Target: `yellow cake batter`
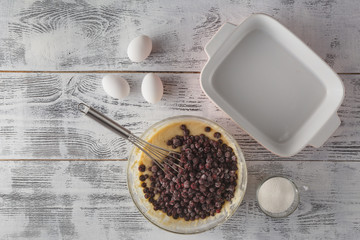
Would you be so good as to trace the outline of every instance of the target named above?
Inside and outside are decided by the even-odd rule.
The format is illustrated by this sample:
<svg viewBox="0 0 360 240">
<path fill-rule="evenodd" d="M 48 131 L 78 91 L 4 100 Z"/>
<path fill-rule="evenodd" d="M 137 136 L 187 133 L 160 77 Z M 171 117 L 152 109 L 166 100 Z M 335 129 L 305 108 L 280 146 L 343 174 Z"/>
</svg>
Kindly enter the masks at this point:
<svg viewBox="0 0 360 240">
<path fill-rule="evenodd" d="M 174 120 L 160 127 L 152 129 L 152 131 L 144 137 L 145 140 L 157 146 L 174 151 L 180 152 L 180 147 L 174 149 L 170 146 L 167 145 L 167 141 L 178 135 L 182 136 L 184 131 L 179 128 L 183 123 L 187 128 L 190 132 L 190 135 L 198 135 L 203 134 L 213 140 L 218 140 L 213 136 L 215 132 L 220 132 L 222 141 L 234 150 L 235 154 L 239 160 L 239 154 L 234 144 L 226 138 L 227 133 L 217 126 L 207 122 L 204 122 L 199 119 L 194 119 L 189 120 L 189 119 Z M 230 202 L 226 201 L 220 213 L 215 214 L 215 216 L 210 216 L 204 219 L 200 219 L 193 221 L 186 221 L 182 218 L 175 219 L 166 215 L 165 213 L 160 210 L 157 211 L 153 210 L 153 206 L 144 196 L 142 192 L 141 182 L 138 177 L 143 174 L 149 174 L 151 177 L 151 172 L 147 169 L 143 173 L 138 170 L 139 165 L 144 164 L 147 168 L 152 165 L 152 160 L 137 148 L 133 152 L 136 156 L 135 160 L 131 166 L 131 170 L 136 172 L 136 178 L 134 182 L 136 187 L 137 194 L 142 195 L 140 198 L 142 203 L 145 207 L 148 215 L 147 217 L 163 225 L 167 225 L 174 224 L 182 227 L 193 226 L 200 224 L 206 224 L 206 222 L 214 220 L 218 218 L 223 218 L 230 213 Z M 240 161 L 238 161 L 238 181 L 234 198 L 230 201 L 233 203 L 240 200 L 244 193 L 239 190 L 240 180 L 242 179 L 240 171 L 241 167 Z M 205 127 L 211 127 L 211 132 L 205 132 Z M 147 179 L 146 182 L 149 187 L 150 181 L 151 180 Z"/>
</svg>

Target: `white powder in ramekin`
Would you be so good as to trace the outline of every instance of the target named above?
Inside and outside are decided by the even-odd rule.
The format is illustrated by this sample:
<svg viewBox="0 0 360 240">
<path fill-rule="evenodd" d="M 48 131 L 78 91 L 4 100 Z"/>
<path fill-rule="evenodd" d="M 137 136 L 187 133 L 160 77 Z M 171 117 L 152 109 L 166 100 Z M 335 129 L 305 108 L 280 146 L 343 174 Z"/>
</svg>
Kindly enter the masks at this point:
<svg viewBox="0 0 360 240">
<path fill-rule="evenodd" d="M 258 191 L 258 202 L 262 209 L 271 213 L 281 213 L 287 211 L 295 200 L 295 190 L 293 185 L 291 181 L 285 178 L 281 177 L 274 177 L 269 179 L 263 183 Z"/>
</svg>

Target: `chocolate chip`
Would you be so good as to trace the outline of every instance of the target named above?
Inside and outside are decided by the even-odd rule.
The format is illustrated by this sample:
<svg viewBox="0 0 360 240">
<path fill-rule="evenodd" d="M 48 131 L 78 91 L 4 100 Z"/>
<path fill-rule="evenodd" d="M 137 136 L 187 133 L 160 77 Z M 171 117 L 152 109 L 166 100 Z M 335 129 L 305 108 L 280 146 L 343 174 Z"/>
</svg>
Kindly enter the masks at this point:
<svg viewBox="0 0 360 240">
<path fill-rule="evenodd" d="M 139 180 L 141 181 L 145 181 L 146 179 L 147 178 L 143 175 L 140 175 Z"/>
<path fill-rule="evenodd" d="M 188 136 L 190 133 L 191 132 L 187 129 L 186 129 L 183 131 L 184 135 L 184 136 Z"/>
<path fill-rule="evenodd" d="M 151 172 L 154 173 L 155 173 L 159 170 L 158 169 L 157 165 L 153 165 L 151 168 Z"/>
<path fill-rule="evenodd" d="M 146 168 L 147 167 L 143 164 L 141 164 L 138 168 L 139 171 L 141 172 L 145 172 Z"/>
<path fill-rule="evenodd" d="M 177 138 L 174 138 L 172 142 L 173 145 L 177 147 L 181 145 L 181 140 Z"/>
<path fill-rule="evenodd" d="M 219 132 L 215 132 L 214 135 L 214 137 L 218 139 L 221 138 L 221 134 Z"/>
</svg>

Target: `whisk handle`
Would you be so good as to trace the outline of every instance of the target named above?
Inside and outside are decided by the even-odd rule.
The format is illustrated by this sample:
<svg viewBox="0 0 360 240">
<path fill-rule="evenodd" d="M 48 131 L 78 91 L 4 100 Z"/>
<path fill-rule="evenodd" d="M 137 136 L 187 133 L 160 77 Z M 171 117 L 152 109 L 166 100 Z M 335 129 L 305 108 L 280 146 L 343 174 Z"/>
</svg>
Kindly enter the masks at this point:
<svg viewBox="0 0 360 240">
<path fill-rule="evenodd" d="M 78 104 L 78 109 L 94 120 L 101 124 L 110 130 L 122 136 L 123 138 L 128 139 L 130 135 L 132 135 L 130 131 L 125 128 L 109 118 L 100 113 L 94 109 L 88 106 L 83 103 Z"/>
</svg>

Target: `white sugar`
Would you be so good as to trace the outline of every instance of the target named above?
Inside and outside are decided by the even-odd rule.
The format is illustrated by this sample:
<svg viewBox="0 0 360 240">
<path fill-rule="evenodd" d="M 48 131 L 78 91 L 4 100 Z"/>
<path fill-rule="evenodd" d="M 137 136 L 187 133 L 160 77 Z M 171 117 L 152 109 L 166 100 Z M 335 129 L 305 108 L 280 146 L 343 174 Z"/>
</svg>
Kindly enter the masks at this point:
<svg viewBox="0 0 360 240">
<path fill-rule="evenodd" d="M 295 197 L 295 190 L 292 182 L 285 178 L 281 177 L 274 177 L 264 182 L 258 191 L 258 201 L 261 207 L 265 210 L 271 213 L 280 213 L 284 212 L 289 209 L 294 201 Z"/>
</svg>

